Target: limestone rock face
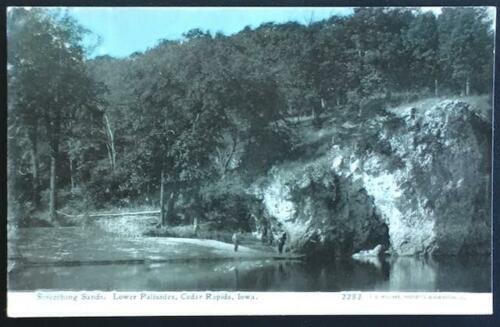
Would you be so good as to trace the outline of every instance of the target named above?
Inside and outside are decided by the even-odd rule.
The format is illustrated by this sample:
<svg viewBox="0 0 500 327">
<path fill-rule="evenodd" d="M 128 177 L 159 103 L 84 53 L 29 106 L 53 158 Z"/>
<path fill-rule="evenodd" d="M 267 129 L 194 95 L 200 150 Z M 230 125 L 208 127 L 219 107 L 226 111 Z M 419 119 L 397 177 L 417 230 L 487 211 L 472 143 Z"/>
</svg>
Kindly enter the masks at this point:
<svg viewBox="0 0 500 327">
<path fill-rule="evenodd" d="M 288 237 L 288 249 L 321 257 L 342 256 L 354 253 L 366 248 L 371 248 L 377 244 L 388 244 L 387 228 L 385 224 L 374 211 L 373 201 L 364 188 L 359 185 L 348 183 L 346 179 L 336 175 L 329 167 L 329 157 L 324 160 L 307 165 L 290 171 L 274 169 L 271 173 L 271 182 L 261 188 L 263 202 L 268 212 L 273 219 L 274 230 L 287 231 Z"/>
<path fill-rule="evenodd" d="M 417 109 L 407 108 L 411 115 L 399 110 L 396 126 L 388 117 L 380 116 L 371 123 L 377 134 L 376 145 L 384 144 L 383 152 L 372 149 L 360 151 L 357 143 L 337 144 L 334 137 L 329 153 L 321 159 L 292 169 L 288 167 L 276 168 L 270 172 L 269 182 L 256 190 L 260 195 L 277 228 L 285 230 L 290 234 L 290 248 L 307 253 L 326 253 L 332 255 L 351 255 L 361 250 L 371 249 L 378 244 L 398 255 L 448 255 L 489 253 L 491 232 L 490 201 L 491 123 L 476 115 L 467 102 L 456 100 L 444 100 L 429 106 Z"/>
</svg>

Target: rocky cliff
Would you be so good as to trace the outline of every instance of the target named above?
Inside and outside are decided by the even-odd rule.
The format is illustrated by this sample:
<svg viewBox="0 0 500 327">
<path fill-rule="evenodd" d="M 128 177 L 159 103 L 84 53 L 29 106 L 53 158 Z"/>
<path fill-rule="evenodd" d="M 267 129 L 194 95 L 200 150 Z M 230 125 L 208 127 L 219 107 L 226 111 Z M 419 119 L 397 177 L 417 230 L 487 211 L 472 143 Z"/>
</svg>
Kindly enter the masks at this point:
<svg viewBox="0 0 500 327">
<path fill-rule="evenodd" d="M 327 152 L 306 162 L 283 165 L 271 170 L 265 182 L 254 185 L 253 193 L 261 197 L 276 230 L 285 230 L 289 235 L 289 248 L 296 251 L 337 256 L 348 255 L 382 244 L 386 250 L 398 255 L 450 255 L 488 253 L 490 249 L 491 226 L 490 213 L 491 122 L 480 116 L 470 103 L 460 100 L 441 100 L 385 110 L 365 121 L 356 124 L 329 120 L 322 129 L 334 131 L 329 135 Z"/>
</svg>

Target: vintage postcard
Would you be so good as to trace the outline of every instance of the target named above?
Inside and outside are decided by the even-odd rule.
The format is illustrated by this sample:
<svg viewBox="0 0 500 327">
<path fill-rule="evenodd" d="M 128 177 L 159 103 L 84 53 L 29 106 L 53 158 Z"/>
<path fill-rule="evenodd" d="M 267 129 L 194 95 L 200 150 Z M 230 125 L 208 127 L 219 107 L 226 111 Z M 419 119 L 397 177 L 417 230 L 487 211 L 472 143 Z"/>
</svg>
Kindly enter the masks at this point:
<svg viewBox="0 0 500 327">
<path fill-rule="evenodd" d="M 188 315 L 423 314 L 492 314 L 492 132 L 495 7 L 246 7 L 9 7 L 7 11 L 8 153 L 8 313 L 9 317 Z"/>
</svg>

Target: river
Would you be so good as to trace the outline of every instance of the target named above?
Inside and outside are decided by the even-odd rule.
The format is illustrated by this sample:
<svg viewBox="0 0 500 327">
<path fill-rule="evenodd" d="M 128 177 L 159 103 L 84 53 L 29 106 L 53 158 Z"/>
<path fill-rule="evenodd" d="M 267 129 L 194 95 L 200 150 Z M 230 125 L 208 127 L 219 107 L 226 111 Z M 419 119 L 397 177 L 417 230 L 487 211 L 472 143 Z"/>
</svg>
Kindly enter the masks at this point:
<svg viewBox="0 0 500 327">
<path fill-rule="evenodd" d="M 8 290 L 68 290 L 137 291 L 141 290 L 156 291 L 178 291 L 182 290 L 197 291 L 213 290 L 244 291 L 425 291 L 490 292 L 490 283 L 491 270 L 490 257 L 425 259 L 402 257 L 378 260 L 374 258 L 365 261 L 347 260 L 318 264 L 299 261 L 271 260 L 198 260 L 143 264 L 119 264 L 52 266 L 17 266 L 8 274 Z"/>
</svg>

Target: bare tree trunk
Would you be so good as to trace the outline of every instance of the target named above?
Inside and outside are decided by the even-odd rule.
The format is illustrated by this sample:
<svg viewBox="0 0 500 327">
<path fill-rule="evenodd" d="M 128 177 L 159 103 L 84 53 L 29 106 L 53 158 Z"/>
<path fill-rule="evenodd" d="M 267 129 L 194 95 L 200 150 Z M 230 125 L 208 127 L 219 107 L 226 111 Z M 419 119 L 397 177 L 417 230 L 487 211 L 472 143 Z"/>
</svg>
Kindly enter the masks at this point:
<svg viewBox="0 0 500 327">
<path fill-rule="evenodd" d="M 68 156 L 69 162 L 70 175 L 71 193 L 74 193 L 76 187 L 74 173 L 73 165 L 73 161 L 71 157 L 71 155 Z"/>
<path fill-rule="evenodd" d="M 465 95 L 468 96 L 469 96 L 470 92 L 470 83 L 469 78 L 468 76 L 466 80 Z"/>
<path fill-rule="evenodd" d="M 196 218 L 198 218 L 198 219 L 204 216 L 202 205 L 203 202 L 201 198 L 200 192 L 199 190 L 195 192 L 194 197 L 195 204 L 194 208 L 196 213 Z"/>
<path fill-rule="evenodd" d="M 326 100 L 325 102 L 324 98 L 320 98 L 321 110 L 318 114 L 318 116 L 320 116 L 320 115 L 325 113 L 326 111 Z M 321 117 L 317 117 L 319 118 Z"/>
<path fill-rule="evenodd" d="M 192 133 L 194 134 L 196 129 L 198 120 L 199 120 L 200 114 L 201 113 L 198 113 L 195 118 L 192 125 Z"/>
<path fill-rule="evenodd" d="M 49 218 L 52 223 L 57 222 L 56 205 L 57 188 L 56 181 L 56 170 L 57 160 L 59 149 L 59 145 L 61 130 L 61 113 L 57 110 L 55 118 L 51 118 L 47 111 L 44 116 L 46 123 L 47 131 L 49 134 L 50 158 L 50 171 L 49 194 Z M 57 95 L 54 100 L 54 104 L 56 107 L 59 106 Z"/>
<path fill-rule="evenodd" d="M 106 131 L 107 141 L 108 156 L 110 161 L 110 165 L 113 171 L 115 170 L 116 166 L 116 152 L 114 142 L 114 137 L 108 116 L 105 112 L 103 115 L 105 124 Z"/>
<path fill-rule="evenodd" d="M 163 223 L 162 221 L 162 225 L 166 225 L 172 221 L 173 216 L 174 212 L 174 208 L 176 200 L 177 200 L 178 194 L 177 190 L 172 190 L 168 199 L 167 206 L 165 214 L 165 219 Z"/>
<path fill-rule="evenodd" d="M 165 185 L 164 169 L 162 166 L 161 172 L 160 191 L 160 221 L 162 225 L 165 225 L 166 220 L 165 213 L 165 208 L 164 197 L 165 189 L 164 191 Z"/>
<path fill-rule="evenodd" d="M 57 217 L 56 214 L 56 167 L 58 151 L 57 147 L 52 149 L 51 148 L 50 158 L 51 156 L 50 165 L 50 186 L 49 191 L 50 189 L 49 198 L 49 210 L 50 218 L 52 222 L 55 222 Z"/>
<path fill-rule="evenodd" d="M 30 152 L 31 160 L 32 184 L 32 190 L 31 198 L 36 209 L 37 208 L 38 208 L 40 204 L 39 189 L 38 156 L 37 146 L 37 142 L 36 137 L 32 139 Z"/>
<path fill-rule="evenodd" d="M 19 149 L 15 136 L 15 131 L 17 126 L 9 126 L 7 135 L 8 139 L 7 164 L 7 197 L 7 208 L 8 206 L 7 215 L 7 221 L 10 226 L 9 227 L 16 225 L 19 221 L 19 217 L 22 216 L 22 206 L 19 205 L 18 198 L 18 190 L 19 192 L 16 176 L 17 172 Z M 8 122 L 10 125 L 11 121 Z"/>
<path fill-rule="evenodd" d="M 234 137 L 233 140 L 232 149 L 231 147 L 231 152 L 230 152 L 224 165 L 224 171 L 223 176 L 225 175 L 229 167 L 231 161 L 236 150 L 237 145 L 237 141 L 238 141 L 237 137 Z"/>
<path fill-rule="evenodd" d="M 438 81 L 436 78 L 434 81 L 434 94 L 436 98 L 438 95 Z"/>
</svg>

